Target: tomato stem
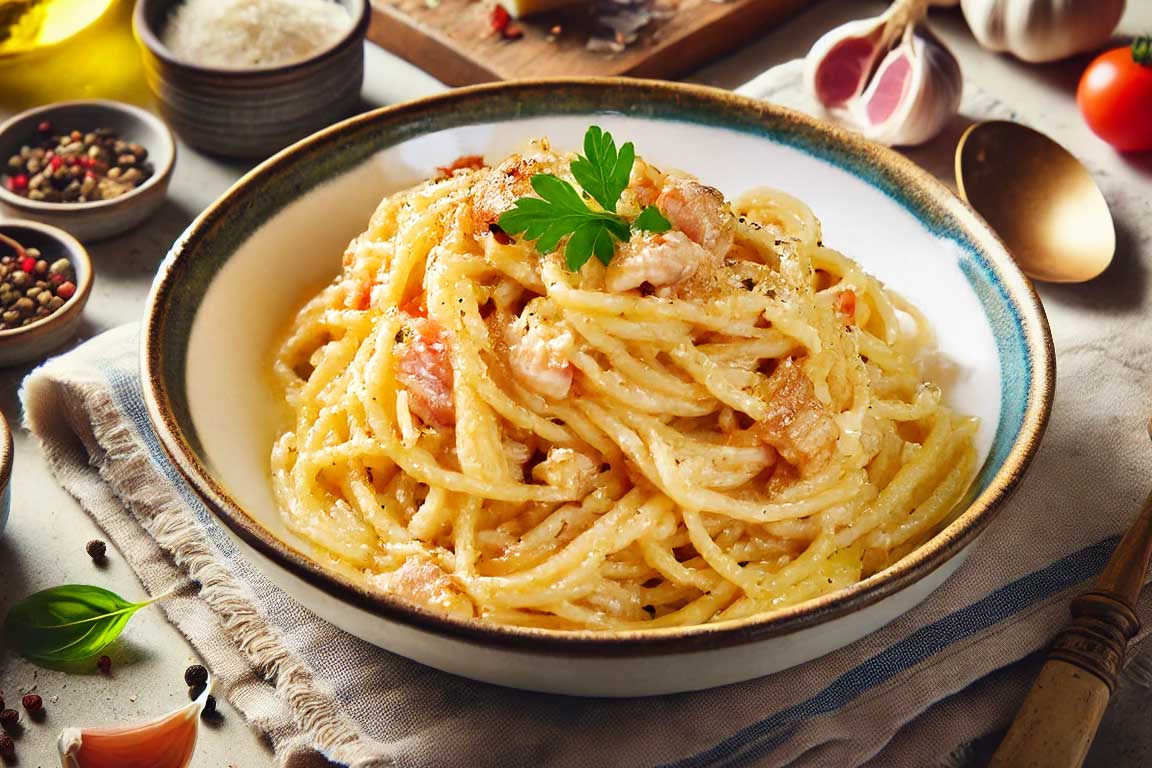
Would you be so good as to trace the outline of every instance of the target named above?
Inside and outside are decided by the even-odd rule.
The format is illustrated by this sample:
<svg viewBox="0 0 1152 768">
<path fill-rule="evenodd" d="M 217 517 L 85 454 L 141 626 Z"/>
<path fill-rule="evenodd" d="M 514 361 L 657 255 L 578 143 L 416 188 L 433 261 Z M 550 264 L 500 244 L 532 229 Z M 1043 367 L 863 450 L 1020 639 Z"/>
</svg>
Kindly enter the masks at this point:
<svg viewBox="0 0 1152 768">
<path fill-rule="evenodd" d="M 1142 36 L 1136 38 L 1132 44 L 1131 49 L 1133 61 L 1143 66 L 1152 66 L 1152 36 Z"/>
</svg>

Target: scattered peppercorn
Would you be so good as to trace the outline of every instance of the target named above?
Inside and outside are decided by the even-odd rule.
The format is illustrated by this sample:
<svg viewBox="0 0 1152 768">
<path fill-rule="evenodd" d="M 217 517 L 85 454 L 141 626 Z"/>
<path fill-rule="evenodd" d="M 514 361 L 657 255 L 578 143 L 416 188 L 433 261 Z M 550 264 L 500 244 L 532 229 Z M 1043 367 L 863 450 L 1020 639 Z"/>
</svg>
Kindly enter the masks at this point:
<svg viewBox="0 0 1152 768">
<path fill-rule="evenodd" d="M 7 761 L 15 759 L 15 743 L 11 736 L 6 735 L 0 735 L 0 757 Z"/>
<path fill-rule="evenodd" d="M 209 676 L 207 670 L 203 665 L 195 664 L 190 666 L 185 670 L 184 677 L 185 683 L 189 686 L 200 686 L 206 684 Z"/>
<path fill-rule="evenodd" d="M 206 698 L 203 710 L 202 709 L 201 717 L 207 719 L 217 715 L 216 700 L 213 695 L 209 694 Z"/>
<path fill-rule="evenodd" d="M 189 699 L 195 701 L 203 693 L 206 688 L 206 684 L 200 684 L 189 687 L 188 691 Z"/>
<path fill-rule="evenodd" d="M 30 713 L 34 713 L 40 711 L 43 707 L 43 701 L 41 696 L 36 694 L 27 694 L 22 697 L 21 703 L 24 709 Z"/>
<path fill-rule="evenodd" d="M 101 673 L 106 675 L 110 674 L 112 663 L 111 657 L 103 655 L 98 658 L 96 666 Z"/>
<path fill-rule="evenodd" d="M 19 714 L 15 709 L 8 709 L 0 710 L 0 727 L 6 729 L 10 729 L 18 724 L 20 719 Z"/>
<path fill-rule="evenodd" d="M 85 548 L 86 552 L 93 561 L 100 562 L 104 560 L 106 555 L 107 549 L 106 543 L 100 540 L 92 540 L 87 543 Z"/>
<path fill-rule="evenodd" d="M 13 238 L 0 234 L 0 294 L 0 331 L 23 327 L 46 317 L 60 309 L 76 292 L 76 273 L 68 258 L 60 258 L 50 263 L 37 248 L 26 248 Z"/>
<path fill-rule="evenodd" d="M 84 133 L 75 130 L 58 134 L 48 121 L 39 124 L 37 134 L 15 154 L 8 158 L 5 175 L 0 176 L 0 181 L 7 190 L 30 200 L 57 203 L 91 202 L 116 198 L 136 188 L 153 175 L 153 167 L 147 159 L 148 153 L 142 145 L 126 141 L 110 129 L 100 128 Z"/>
</svg>

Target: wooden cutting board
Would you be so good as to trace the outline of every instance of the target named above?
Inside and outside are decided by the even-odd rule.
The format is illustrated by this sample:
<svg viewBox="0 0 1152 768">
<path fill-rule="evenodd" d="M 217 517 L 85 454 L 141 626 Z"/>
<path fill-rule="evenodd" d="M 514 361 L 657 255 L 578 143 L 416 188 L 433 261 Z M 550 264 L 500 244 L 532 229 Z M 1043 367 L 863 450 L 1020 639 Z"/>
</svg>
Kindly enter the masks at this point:
<svg viewBox="0 0 1152 768">
<path fill-rule="evenodd" d="M 766 31 L 767 27 L 814 0 L 659 0 L 658 7 L 672 11 L 664 18 L 654 19 L 640 34 L 640 38 L 619 53 L 592 52 L 585 47 L 593 24 L 586 8 L 576 7 L 515 22 L 525 31 L 519 40 L 505 40 L 492 31 L 489 21 L 493 0 L 373 0 L 373 16 L 368 38 L 451 86 L 506 79 L 553 76 L 622 76 L 673 78 L 731 51 Z M 560 34 L 550 34 L 559 24 Z"/>
</svg>

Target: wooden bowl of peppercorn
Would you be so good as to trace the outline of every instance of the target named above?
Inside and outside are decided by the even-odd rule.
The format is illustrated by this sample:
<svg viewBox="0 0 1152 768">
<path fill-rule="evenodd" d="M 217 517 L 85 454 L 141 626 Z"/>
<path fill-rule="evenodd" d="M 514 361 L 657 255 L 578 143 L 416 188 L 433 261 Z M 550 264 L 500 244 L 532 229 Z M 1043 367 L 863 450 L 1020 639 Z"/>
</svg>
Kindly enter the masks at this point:
<svg viewBox="0 0 1152 768">
<path fill-rule="evenodd" d="M 93 272 L 89 255 L 80 242 L 62 230 L 31 220 L 10 220 L 0 223 L 0 366 L 10 366 L 41 358 L 62 345 L 76 334 L 93 283 Z"/>
<path fill-rule="evenodd" d="M 64 230 L 82 241 L 93 241 L 118 234 L 139 225 L 163 203 L 176 157 L 175 140 L 163 121 L 141 108 L 103 99 L 62 102 L 22 112 L 0 125 L 0 210 L 12 216 L 38 221 Z"/>
</svg>

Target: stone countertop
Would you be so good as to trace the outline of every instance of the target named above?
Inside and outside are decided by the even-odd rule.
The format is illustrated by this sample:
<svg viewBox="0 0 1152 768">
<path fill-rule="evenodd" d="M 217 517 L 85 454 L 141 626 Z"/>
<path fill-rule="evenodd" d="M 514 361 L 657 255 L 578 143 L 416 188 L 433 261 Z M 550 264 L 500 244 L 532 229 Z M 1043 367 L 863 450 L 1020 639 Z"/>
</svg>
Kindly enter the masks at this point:
<svg viewBox="0 0 1152 768">
<path fill-rule="evenodd" d="M 1146 272 L 1152 260 L 1152 154 L 1125 159 L 1094 137 L 1080 120 L 1073 95 L 1084 60 L 1035 67 L 985 52 L 974 43 L 957 9 L 933 11 L 933 25 L 961 60 L 966 78 L 1012 107 L 1098 169 L 1114 208 L 1124 194 L 1123 217 L 1118 216 L 1119 255 L 1111 271 L 1087 289 L 1057 288 L 1041 290 L 1055 324 L 1068 307 L 1115 300 L 1131 307 L 1147 306 Z M 140 611 L 112 650 L 113 674 L 69 675 L 33 667 L 10 653 L 0 651 L 0 686 L 11 707 L 29 689 L 43 695 L 48 713 L 45 723 L 30 723 L 18 743 L 20 767 L 56 766 L 54 740 L 63 726 L 127 722 L 152 717 L 187 701 L 181 673 L 197 657 L 184 638 L 155 611 Z M 99 583 L 130 599 L 142 596 L 138 581 L 113 549 L 106 567 L 98 570 L 84 553 L 85 542 L 102 534 L 72 499 L 56 486 L 29 434 L 17 427 L 12 512 L 8 529 L 0 538 L 0 614 L 17 599 L 39 589 L 68 582 Z M 83 339 L 140 317 L 153 274 L 171 243 L 199 211 L 226 189 L 249 166 L 211 159 L 181 145 L 168 201 L 152 220 L 131 234 L 92 246 L 97 278 L 84 320 Z M 773 65 L 802 55 L 821 32 L 843 21 L 880 12 L 884 3 L 831 0 L 819 3 L 756 42 L 688 77 L 692 81 L 733 89 Z M 1098 768 L 1152 764 L 1152 729 L 1146 728 L 1152 707 L 1152 691 L 1129 683 L 1119 691 L 1087 763 Z M 223 721 L 203 730 L 193 768 L 258 768 L 272 763 L 265 740 L 222 702 Z M 369 44 L 364 99 L 366 106 L 390 104 L 443 89 L 434 79 Z M 19 385 L 30 366 L 0 371 L 0 408 L 12 425 L 20 424 Z M 1120 32 L 1130 34 L 1152 31 L 1152 2 L 1131 1 Z"/>
</svg>

